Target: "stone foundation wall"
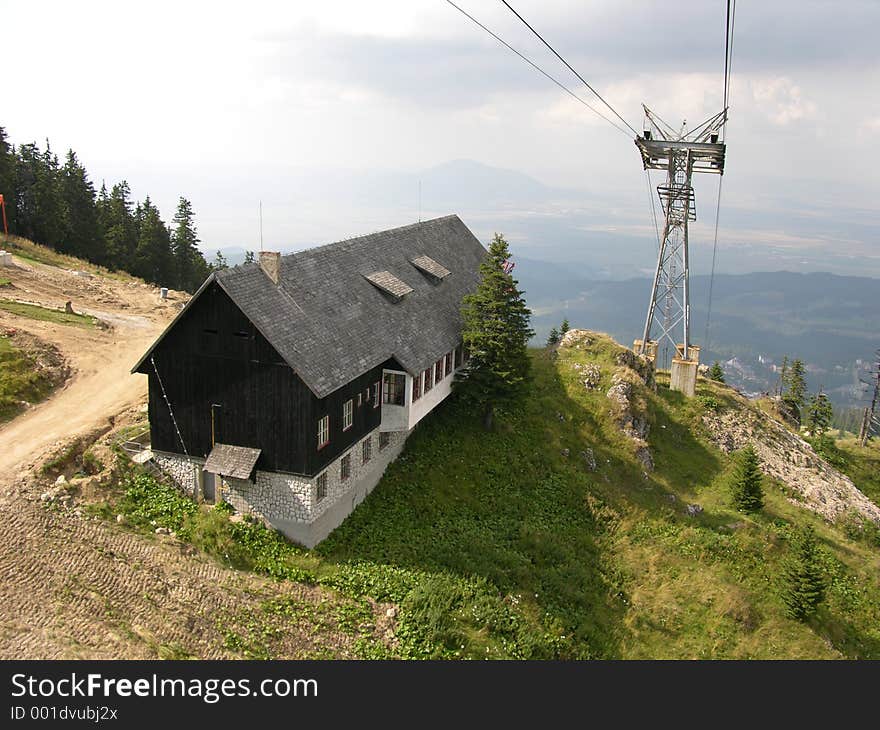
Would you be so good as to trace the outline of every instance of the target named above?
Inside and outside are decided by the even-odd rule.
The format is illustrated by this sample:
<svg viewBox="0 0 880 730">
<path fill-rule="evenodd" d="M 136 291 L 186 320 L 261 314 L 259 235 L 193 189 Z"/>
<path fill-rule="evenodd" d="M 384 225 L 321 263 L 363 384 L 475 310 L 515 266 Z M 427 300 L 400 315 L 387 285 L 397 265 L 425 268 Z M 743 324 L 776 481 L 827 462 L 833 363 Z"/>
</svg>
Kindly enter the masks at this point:
<svg viewBox="0 0 880 730">
<path fill-rule="evenodd" d="M 310 520 L 314 495 L 314 481 L 302 476 L 280 473 L 257 471 L 255 482 L 236 479 L 224 479 L 222 497 L 234 507 L 237 512 L 259 516 L 271 523 L 274 518 L 306 522 Z"/>
<path fill-rule="evenodd" d="M 162 452 L 153 452 L 152 459 L 181 489 L 186 495 L 194 499 L 200 496 L 200 475 L 204 463 L 204 459 Z"/>
<path fill-rule="evenodd" d="M 380 432 L 375 430 L 334 461 L 320 474 L 313 478 L 284 473 L 257 471 L 255 481 L 227 479 L 217 483 L 217 498 L 229 502 L 237 512 L 259 517 L 294 540 L 312 548 L 345 520 L 378 483 L 389 463 L 399 455 L 410 432 L 392 432 L 385 434 L 388 443 L 380 450 Z M 178 485 L 186 494 L 194 498 L 200 496 L 200 476 L 204 460 L 186 457 L 182 455 L 154 452 L 154 460 Z M 319 501 L 317 497 L 317 482 L 322 473 L 327 475 L 326 495 Z M 341 477 L 341 461 L 347 454 L 351 457 L 350 475 L 343 481 Z M 368 439 L 371 443 L 371 459 L 363 463 L 363 445 Z"/>
</svg>

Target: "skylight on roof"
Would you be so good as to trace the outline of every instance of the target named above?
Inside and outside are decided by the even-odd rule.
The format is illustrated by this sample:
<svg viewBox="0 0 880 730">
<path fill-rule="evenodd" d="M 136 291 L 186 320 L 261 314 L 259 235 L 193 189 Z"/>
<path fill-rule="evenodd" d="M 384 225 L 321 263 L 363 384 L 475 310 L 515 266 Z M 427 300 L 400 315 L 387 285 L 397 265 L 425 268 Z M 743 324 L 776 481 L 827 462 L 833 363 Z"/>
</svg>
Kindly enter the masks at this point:
<svg viewBox="0 0 880 730">
<path fill-rule="evenodd" d="M 365 276 L 368 281 L 382 291 L 398 299 L 415 290 L 411 287 L 388 271 L 378 271 Z"/>
<path fill-rule="evenodd" d="M 438 279 L 442 279 L 449 275 L 451 272 L 433 259 L 426 255 L 423 255 L 410 261 L 412 264 L 422 271 Z"/>
</svg>

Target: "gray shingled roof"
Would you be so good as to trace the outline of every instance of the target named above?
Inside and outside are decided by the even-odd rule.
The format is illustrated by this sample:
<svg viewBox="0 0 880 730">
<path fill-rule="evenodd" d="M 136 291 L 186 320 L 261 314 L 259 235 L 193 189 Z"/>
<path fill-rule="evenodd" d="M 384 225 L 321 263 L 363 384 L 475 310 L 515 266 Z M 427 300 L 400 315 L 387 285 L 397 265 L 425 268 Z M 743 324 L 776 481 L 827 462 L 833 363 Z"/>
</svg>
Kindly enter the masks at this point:
<svg viewBox="0 0 880 730">
<path fill-rule="evenodd" d="M 242 265 L 215 273 L 219 284 L 316 395 L 323 398 L 374 366 L 394 357 L 411 375 L 420 372 L 460 343 L 461 323 L 460 308 L 462 297 L 475 289 L 479 279 L 478 268 L 487 252 L 456 214 L 450 216 L 347 240 L 281 257 L 281 281 L 276 287 L 256 264 Z M 387 271 L 414 289 L 397 301 L 391 300 L 364 277 L 379 271 Z M 412 259 L 424 255 L 442 263 L 451 273 L 440 282 L 412 267 Z"/>
<path fill-rule="evenodd" d="M 203 466 L 204 471 L 228 477 L 248 480 L 261 453 L 260 449 L 216 443 Z"/>
</svg>

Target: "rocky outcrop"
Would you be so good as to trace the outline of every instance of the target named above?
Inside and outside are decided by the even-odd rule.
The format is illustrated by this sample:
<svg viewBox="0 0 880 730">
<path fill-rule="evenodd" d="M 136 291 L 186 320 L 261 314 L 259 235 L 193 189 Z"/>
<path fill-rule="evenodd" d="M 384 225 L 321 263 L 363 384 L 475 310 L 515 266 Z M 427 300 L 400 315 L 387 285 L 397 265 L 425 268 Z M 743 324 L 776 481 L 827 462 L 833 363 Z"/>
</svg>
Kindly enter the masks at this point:
<svg viewBox="0 0 880 730">
<path fill-rule="evenodd" d="M 579 363 L 573 363 L 572 369 L 577 372 L 584 386 L 588 390 L 594 390 L 599 387 L 601 382 L 602 372 L 601 368 L 595 363 L 589 363 L 585 364 Z"/>
<path fill-rule="evenodd" d="M 866 497 L 849 478 L 839 472 L 817 455 L 810 444 L 777 422 L 761 413 L 745 408 L 705 414 L 702 419 L 713 441 L 721 450 L 729 453 L 752 443 L 758 455 L 764 472 L 786 484 L 799 498 L 788 498 L 794 503 L 809 508 L 829 520 L 834 521 L 854 511 L 880 525 L 880 508 Z"/>
<path fill-rule="evenodd" d="M 640 373 L 623 363 L 612 376 L 612 385 L 605 395 L 614 403 L 618 428 L 633 442 L 636 457 L 646 472 L 652 471 L 654 467 L 653 457 L 648 446 L 647 439 L 650 428 L 645 400 L 636 391 L 636 383 L 647 384 Z"/>
<path fill-rule="evenodd" d="M 611 386 L 606 394 L 612 405 L 612 412 L 618 427 L 625 436 L 632 441 L 634 454 L 646 473 L 654 469 L 653 457 L 646 441 L 650 427 L 647 415 L 647 404 L 641 389 L 655 387 L 653 363 L 625 348 L 620 348 L 615 355 L 616 367 L 611 376 Z M 562 336 L 559 347 L 588 351 L 596 341 L 605 337 L 584 329 L 571 329 Z M 596 363 L 573 362 L 571 366 L 586 390 L 596 390 L 602 385 L 603 369 Z M 596 470 L 596 462 L 592 451 L 580 452 L 589 470 Z"/>
</svg>

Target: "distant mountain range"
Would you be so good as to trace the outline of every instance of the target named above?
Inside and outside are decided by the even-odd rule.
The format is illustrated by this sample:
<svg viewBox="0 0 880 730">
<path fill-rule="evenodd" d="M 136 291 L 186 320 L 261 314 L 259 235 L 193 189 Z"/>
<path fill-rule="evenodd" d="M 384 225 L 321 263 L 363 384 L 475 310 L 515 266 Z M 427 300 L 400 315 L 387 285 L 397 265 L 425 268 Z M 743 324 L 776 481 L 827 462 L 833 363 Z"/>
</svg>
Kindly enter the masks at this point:
<svg viewBox="0 0 880 730">
<path fill-rule="evenodd" d="M 714 283 L 709 345 L 706 349 L 706 328 L 709 276 L 695 276 L 691 278 L 693 340 L 704 348 L 700 359 L 708 364 L 716 360 L 723 362 L 729 381 L 748 392 L 772 391 L 778 377 L 777 369 L 784 356 L 801 358 L 807 364 L 809 388 L 823 387 L 838 405 L 850 406 L 862 402 L 863 393 L 858 384 L 860 371 L 869 364 L 876 348 L 880 346 L 880 280 L 820 273 L 763 272 L 740 275 L 716 275 Z M 596 281 L 582 278 L 570 268 L 521 258 L 515 271 L 534 314 L 535 342 L 544 342 L 550 329 L 567 316 L 572 326 L 606 331 L 624 345 L 641 336 L 652 282 L 646 277 L 621 281 Z"/>
<path fill-rule="evenodd" d="M 259 199 L 247 196 L 262 196 L 266 248 L 293 251 L 456 212 L 484 243 L 496 232 L 503 233 L 517 256 L 565 265 L 588 279 L 626 279 L 651 274 L 655 265 L 656 245 L 644 181 L 630 189 L 575 190 L 549 186 L 521 172 L 489 166 L 472 160 L 453 160 L 424 170 L 408 171 L 370 170 L 308 170 L 240 171 L 250 182 L 230 210 L 227 179 L 203 175 L 181 178 L 188 190 L 192 186 L 200 199 L 223 207 L 203 213 L 207 219 L 225 222 L 222 229 L 201 231 L 209 261 L 219 247 L 233 264 L 240 259 L 245 248 L 259 249 Z M 880 276 L 880 258 L 860 242 L 876 240 L 880 216 L 870 211 L 829 211 L 819 204 L 809 211 L 794 209 L 790 201 L 761 199 L 759 207 L 737 207 L 732 192 L 724 200 L 717 270 L 732 274 L 784 269 L 803 273 L 825 271 L 843 275 Z M 691 229 L 691 264 L 693 273 L 709 273 L 712 257 L 714 188 L 697 189 L 698 220 Z M 211 244 L 211 239 L 229 241 L 231 236 L 235 246 Z"/>
</svg>

